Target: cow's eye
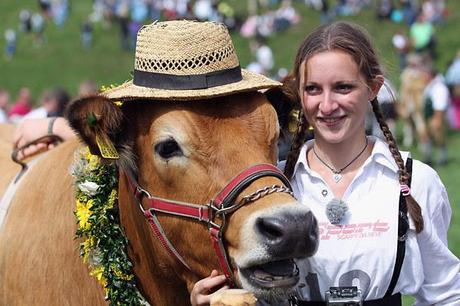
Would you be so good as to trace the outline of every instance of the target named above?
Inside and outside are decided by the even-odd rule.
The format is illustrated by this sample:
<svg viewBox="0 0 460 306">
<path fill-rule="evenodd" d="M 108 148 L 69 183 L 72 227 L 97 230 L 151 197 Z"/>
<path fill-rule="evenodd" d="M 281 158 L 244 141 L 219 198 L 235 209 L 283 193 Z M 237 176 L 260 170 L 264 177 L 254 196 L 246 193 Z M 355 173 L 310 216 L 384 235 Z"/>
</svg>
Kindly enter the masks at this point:
<svg viewBox="0 0 460 306">
<path fill-rule="evenodd" d="M 173 139 L 171 138 L 160 142 L 155 145 L 154 149 L 157 154 L 160 155 L 161 158 L 166 159 L 170 159 L 170 158 L 183 155 L 183 153 L 177 142 Z"/>
</svg>

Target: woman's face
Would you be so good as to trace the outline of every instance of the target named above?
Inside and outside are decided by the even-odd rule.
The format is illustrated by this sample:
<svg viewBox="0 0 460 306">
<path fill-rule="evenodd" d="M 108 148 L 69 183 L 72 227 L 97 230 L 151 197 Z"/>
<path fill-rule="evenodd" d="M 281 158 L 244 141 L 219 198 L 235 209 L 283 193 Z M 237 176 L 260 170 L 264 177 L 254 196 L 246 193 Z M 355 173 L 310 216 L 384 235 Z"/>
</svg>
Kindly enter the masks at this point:
<svg viewBox="0 0 460 306">
<path fill-rule="evenodd" d="M 304 112 L 310 124 L 314 127 L 316 140 L 325 141 L 329 143 L 341 143 L 346 140 L 348 141 L 363 137 L 365 130 L 365 117 L 370 101 L 375 97 L 380 87 L 379 80 L 381 76 L 378 76 L 374 85 L 368 85 L 364 77 L 360 72 L 357 64 L 350 55 L 342 51 L 327 51 L 316 54 L 302 63 L 300 71 L 300 95 Z"/>
</svg>

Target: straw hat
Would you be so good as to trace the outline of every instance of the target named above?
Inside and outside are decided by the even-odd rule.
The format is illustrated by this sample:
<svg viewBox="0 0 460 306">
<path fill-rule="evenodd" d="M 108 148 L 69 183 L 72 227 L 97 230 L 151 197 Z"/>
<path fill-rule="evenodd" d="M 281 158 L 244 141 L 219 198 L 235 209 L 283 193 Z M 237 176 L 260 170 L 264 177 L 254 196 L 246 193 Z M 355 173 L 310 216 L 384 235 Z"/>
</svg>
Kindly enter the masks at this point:
<svg viewBox="0 0 460 306">
<path fill-rule="evenodd" d="M 240 92 L 250 91 L 278 86 L 282 84 L 266 77 L 240 68 L 239 61 L 227 29 L 224 25 L 211 22 L 177 21 L 155 22 L 140 29 L 137 36 L 134 73 L 133 80 L 102 93 L 110 99 L 119 100 L 148 99 L 165 100 L 195 100 L 228 95 Z"/>
</svg>

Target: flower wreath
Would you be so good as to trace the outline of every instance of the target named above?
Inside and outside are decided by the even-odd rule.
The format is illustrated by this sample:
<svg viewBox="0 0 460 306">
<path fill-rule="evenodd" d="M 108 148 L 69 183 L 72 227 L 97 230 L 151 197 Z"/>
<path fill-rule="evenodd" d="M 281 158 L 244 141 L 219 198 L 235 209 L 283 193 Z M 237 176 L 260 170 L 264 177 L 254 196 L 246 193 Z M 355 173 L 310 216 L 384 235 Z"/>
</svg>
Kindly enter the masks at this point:
<svg viewBox="0 0 460 306">
<path fill-rule="evenodd" d="M 102 163 L 99 157 L 90 153 L 89 149 L 86 147 L 77 151 L 75 160 L 71 172 L 75 179 L 76 210 L 75 215 L 78 227 L 76 233 L 76 238 L 82 238 L 79 249 L 83 261 L 89 265 L 90 275 L 94 276 L 104 288 L 107 299 L 111 305 L 148 305 L 136 286 L 133 270 L 133 266 L 127 254 L 128 240 L 119 222 L 118 205 L 117 201 L 118 173 L 116 166 L 112 164 Z"/>
</svg>

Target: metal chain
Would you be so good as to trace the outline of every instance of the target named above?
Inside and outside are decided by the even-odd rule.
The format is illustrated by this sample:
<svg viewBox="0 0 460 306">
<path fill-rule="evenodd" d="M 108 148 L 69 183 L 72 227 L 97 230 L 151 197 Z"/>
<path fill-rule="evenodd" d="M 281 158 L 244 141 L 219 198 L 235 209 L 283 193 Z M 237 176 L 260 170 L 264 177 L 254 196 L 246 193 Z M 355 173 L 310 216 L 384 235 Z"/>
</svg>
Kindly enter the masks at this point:
<svg viewBox="0 0 460 306">
<path fill-rule="evenodd" d="M 258 190 L 248 195 L 243 197 L 237 204 L 227 207 L 223 208 L 216 208 L 211 205 L 211 208 L 215 209 L 217 215 L 224 215 L 228 213 L 231 213 L 238 209 L 242 206 L 246 204 L 257 200 L 267 195 L 277 192 L 281 192 L 286 193 L 294 197 L 293 192 L 288 188 L 284 186 L 276 185 L 267 186 Z"/>
<path fill-rule="evenodd" d="M 292 196 L 293 196 L 293 192 L 288 188 L 284 186 L 277 185 L 273 185 L 271 186 L 267 186 L 254 192 L 253 193 L 243 197 L 238 205 L 238 206 L 251 202 L 255 201 L 267 195 L 277 192 L 282 192 L 287 193 Z"/>
</svg>

